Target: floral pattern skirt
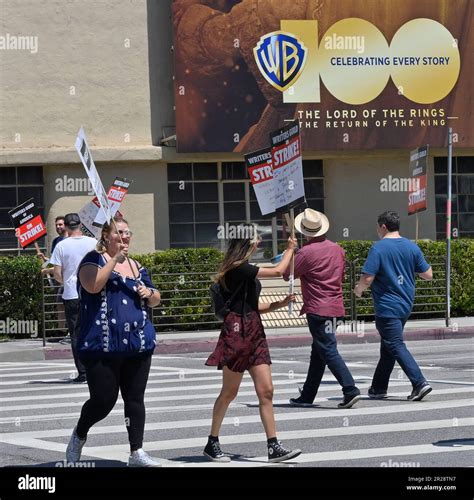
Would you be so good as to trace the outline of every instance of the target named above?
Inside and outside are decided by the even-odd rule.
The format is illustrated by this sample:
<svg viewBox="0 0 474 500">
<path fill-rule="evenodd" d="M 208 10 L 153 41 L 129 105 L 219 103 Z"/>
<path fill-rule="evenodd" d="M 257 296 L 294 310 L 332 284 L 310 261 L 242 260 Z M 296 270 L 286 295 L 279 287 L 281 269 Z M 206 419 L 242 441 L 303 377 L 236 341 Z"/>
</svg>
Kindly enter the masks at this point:
<svg viewBox="0 0 474 500">
<path fill-rule="evenodd" d="M 231 311 L 225 318 L 218 341 L 213 353 L 209 357 L 205 364 L 209 366 L 217 366 L 219 370 L 226 366 L 231 370 L 237 372 L 243 372 L 254 366 L 262 364 L 271 364 L 271 359 L 262 322 L 258 313 L 253 310 L 244 316 Z"/>
</svg>

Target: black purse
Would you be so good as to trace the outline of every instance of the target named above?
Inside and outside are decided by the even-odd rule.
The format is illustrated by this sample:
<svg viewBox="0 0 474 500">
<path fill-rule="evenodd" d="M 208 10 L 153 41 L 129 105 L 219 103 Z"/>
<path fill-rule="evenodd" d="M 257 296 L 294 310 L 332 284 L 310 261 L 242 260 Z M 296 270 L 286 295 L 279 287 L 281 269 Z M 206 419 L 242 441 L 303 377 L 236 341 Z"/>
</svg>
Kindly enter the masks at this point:
<svg viewBox="0 0 474 500">
<path fill-rule="evenodd" d="M 240 284 L 231 296 L 227 301 L 225 301 L 221 285 L 218 282 L 211 285 L 210 289 L 211 297 L 211 301 L 214 313 L 219 320 L 223 321 L 224 319 L 230 311 L 230 307 L 237 294 L 243 286 L 244 282 L 241 282 Z"/>
</svg>

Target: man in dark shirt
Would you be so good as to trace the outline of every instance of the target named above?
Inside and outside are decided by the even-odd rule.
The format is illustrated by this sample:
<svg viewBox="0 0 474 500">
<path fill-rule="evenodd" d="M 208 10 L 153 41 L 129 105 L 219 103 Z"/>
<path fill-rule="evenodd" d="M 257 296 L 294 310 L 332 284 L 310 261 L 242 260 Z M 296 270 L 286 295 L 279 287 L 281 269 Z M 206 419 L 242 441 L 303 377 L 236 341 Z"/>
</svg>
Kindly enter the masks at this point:
<svg viewBox="0 0 474 500">
<path fill-rule="evenodd" d="M 360 391 L 356 386 L 353 378 L 344 361 L 338 352 L 335 331 L 337 323 L 344 318 L 345 312 L 343 303 L 342 286 L 344 271 L 344 250 L 325 236 L 329 228 L 329 222 L 326 216 L 320 212 L 308 208 L 295 219 L 295 229 L 306 236 L 307 244 L 295 254 L 294 278 L 300 278 L 303 298 L 303 306 L 299 315 L 306 313 L 309 327 L 313 339 L 309 370 L 300 397 L 290 399 L 290 404 L 297 406 L 308 406 L 312 404 L 319 388 L 326 366 L 326 364 L 342 387 L 344 397 L 343 402 L 338 405 L 339 408 L 351 408 L 360 398 Z M 289 280 L 289 268 L 283 275 L 285 280 Z"/>
<path fill-rule="evenodd" d="M 419 247 L 414 243 L 399 234 L 400 218 L 396 212 L 388 211 L 379 216 L 377 231 L 381 241 L 374 243 L 362 270 L 362 275 L 354 290 L 358 298 L 370 285 L 374 302 L 376 326 L 381 338 L 380 359 L 375 372 L 368 396 L 374 399 L 383 399 L 386 395 L 391 373 L 397 361 L 413 385 L 413 390 L 407 400 L 421 401 L 432 389 L 423 375 L 418 365 L 403 341 L 403 328 L 412 310 L 415 293 L 415 274 L 426 280 L 431 280 L 433 276 L 431 267 L 426 261 Z"/>
<path fill-rule="evenodd" d="M 57 237 L 53 239 L 52 244 L 51 250 L 51 254 L 53 253 L 55 248 L 57 244 L 65 238 L 67 237 L 66 229 L 65 227 L 64 220 L 64 216 L 58 216 L 55 220 L 55 225 L 56 231 L 58 235 Z"/>
</svg>

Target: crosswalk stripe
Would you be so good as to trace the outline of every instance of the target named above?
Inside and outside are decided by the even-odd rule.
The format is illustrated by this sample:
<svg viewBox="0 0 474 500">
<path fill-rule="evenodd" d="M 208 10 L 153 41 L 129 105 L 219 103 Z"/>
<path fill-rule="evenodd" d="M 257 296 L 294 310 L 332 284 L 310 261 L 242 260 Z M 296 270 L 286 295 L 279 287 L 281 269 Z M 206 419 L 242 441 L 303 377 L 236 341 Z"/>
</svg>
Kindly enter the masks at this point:
<svg viewBox="0 0 474 500">
<path fill-rule="evenodd" d="M 275 421 L 282 421 L 303 420 L 317 418 L 325 418 L 368 415 L 376 414 L 399 413 L 417 411 L 431 411 L 448 408 L 463 407 L 465 404 L 456 405 L 457 400 L 452 400 L 453 405 L 439 407 L 439 402 L 429 403 L 425 401 L 419 406 L 406 407 L 417 404 L 408 402 L 404 405 L 400 405 L 385 407 L 354 408 L 343 410 L 339 409 L 331 410 L 317 410 L 317 412 L 309 412 L 305 410 L 297 409 L 292 408 L 292 413 L 275 413 Z M 211 417 L 202 419 L 163 421 L 146 424 L 146 431 L 210 426 L 211 421 Z M 70 429 L 57 429 L 53 430 L 24 431 L 0 434 L 0 441 L 5 438 L 21 435 L 40 438 L 47 438 L 65 436 L 70 436 Z M 97 425 L 91 428 L 90 434 L 108 434 L 118 432 L 122 432 L 124 427 L 121 423 L 120 425 L 109 425 L 105 426 Z M 248 424 L 261 422 L 259 415 L 238 416 L 238 424 Z M 235 426 L 235 416 L 224 418 L 223 425 L 230 425 Z M 317 398 L 315 402 L 324 402 L 328 399 L 322 398 Z M 443 390 L 442 394 L 449 394 L 448 390 Z M 472 402 L 465 406 L 474 406 Z M 212 405 L 206 405 L 207 409 Z M 123 411 L 117 411 L 117 413 L 123 413 Z M 471 400 L 460 400 L 464 402 Z M 80 413 L 76 413 L 76 417 Z M 399 394 L 392 394 L 396 396 Z"/>
<path fill-rule="evenodd" d="M 3 367 L 2 363 L 0 363 L 0 372 L 9 371 L 23 371 L 32 370 L 36 369 L 36 370 L 47 367 L 53 367 L 66 368 L 70 367 L 72 368 L 76 365 L 72 364 L 57 363 L 49 362 L 41 362 L 41 364 L 28 363 L 29 366 L 23 366 L 23 365 L 7 367 Z"/>
<path fill-rule="evenodd" d="M 174 369 L 169 369 L 164 373 L 150 373 L 150 377 L 163 377 L 175 374 L 179 375 L 180 373 L 189 374 L 194 374 L 213 373 L 213 370 L 207 369 L 180 369 L 172 368 Z M 32 373 L 27 374 L 23 374 L 23 376 L 33 376 L 57 374 L 61 374 L 74 372 L 74 376 L 76 376 L 75 368 L 70 370 L 65 370 L 52 372 Z M 10 385 L 25 384 L 30 384 L 34 378 L 29 380 L 18 380 L 6 381 L 0 382 L 0 386 Z M 54 378 L 50 378 L 46 379 L 41 379 L 39 380 L 53 382 L 59 380 Z M 15 375 L 9 374 L 9 378 L 13 378 Z"/>
<path fill-rule="evenodd" d="M 88 385 L 84 384 L 69 383 L 69 381 L 52 379 L 45 381 L 33 381 L 30 383 L 37 384 L 45 383 L 45 387 L 16 387 L 5 389 L 0 389 L 0 394 L 28 392 L 51 391 L 60 392 L 69 390 L 73 392 L 84 389 Z M 207 380 L 222 380 L 222 375 L 216 374 L 195 377 L 191 377 L 187 374 L 183 377 L 179 374 L 170 379 L 156 377 L 148 381 L 147 386 L 157 384 L 172 383 L 197 382 Z M 300 373 L 294 373 L 291 379 L 296 383 L 307 375 Z M 288 373 L 273 373 L 273 378 L 288 377 Z M 330 375 L 323 378 L 323 383 L 327 381 L 335 381 L 336 379 Z M 251 380 L 250 375 L 245 374 L 243 381 Z M 158 375 L 164 377 L 170 374 L 164 373 Z"/>
<path fill-rule="evenodd" d="M 454 427 L 452 419 L 437 420 L 367 425 L 344 427 L 335 427 L 319 429 L 307 429 L 292 431 L 281 431 L 277 434 L 283 440 L 302 440 L 314 438 L 337 437 L 351 435 L 359 435 L 417 431 Z M 148 452 L 171 450 L 177 450 L 202 447 L 205 442 L 206 438 L 204 435 L 199 437 L 146 442 L 146 448 Z M 111 459 L 123 459 L 129 454 L 129 444 L 120 444 L 119 445 L 89 446 L 83 447 L 83 456 L 95 457 Z M 265 433 L 261 433 L 229 435 L 220 435 L 221 445 L 244 444 L 266 441 Z M 345 459 L 349 451 L 345 451 L 310 453 L 311 459 L 307 458 L 303 461 L 339 460 Z M 44 443 L 44 449 L 48 449 L 51 442 L 36 438 L 30 438 L 23 436 L 20 441 L 25 445 L 34 441 Z M 456 427 L 466 427 L 474 425 L 474 418 L 458 418 Z M 387 448 L 378 448 L 374 450 L 363 450 L 374 457 L 383 455 Z M 57 451 L 57 443 L 53 443 L 53 451 Z M 474 450 L 474 445 L 465 447 Z M 61 444 L 64 450 L 65 444 Z M 415 445 L 413 449 L 419 449 Z M 360 453 L 362 450 L 354 450 Z M 260 460 L 256 457 L 255 461 Z"/>
<path fill-rule="evenodd" d="M 285 441 L 299 441 L 304 454 L 284 464 L 291 465 L 375 459 L 380 458 L 382 467 L 384 458 L 402 456 L 405 462 L 409 456 L 464 451 L 470 453 L 474 452 L 474 441 L 465 440 L 458 446 L 434 446 L 433 435 L 454 435 L 449 429 L 460 429 L 456 436 L 465 438 L 474 427 L 473 406 L 474 383 L 463 373 L 465 380 L 429 379 L 434 392 L 422 402 L 405 401 L 412 385 L 405 376 L 390 379 L 389 397 L 383 401 L 371 400 L 364 394 L 360 404 L 350 409 L 338 409 L 337 404 L 342 398 L 342 389 L 328 370 L 312 407 L 298 408 L 289 405 L 288 398 L 298 396 L 297 384 L 304 383 L 307 361 L 289 361 L 284 359 L 275 361 L 272 369 L 275 391 L 274 406 L 279 438 Z M 164 466 L 197 467 L 251 467 L 272 465 L 265 456 L 236 457 L 229 465 L 209 462 L 201 455 L 212 420 L 212 407 L 221 387 L 222 372 L 202 365 L 202 360 L 194 357 L 189 360 L 199 362 L 198 368 L 183 368 L 178 365 L 188 357 L 172 356 L 155 356 L 145 396 L 146 412 L 150 417 L 144 429 L 150 438 L 164 438 L 145 442 L 145 450 L 154 456 L 166 451 L 178 460 L 159 459 Z M 64 457 L 66 445 L 83 404 L 89 397 L 87 385 L 73 384 L 49 377 L 76 371 L 73 362 L 52 361 L 11 364 L 0 361 L 0 416 L 0 422 L 8 432 L 0 432 L 0 444 L 48 451 Z M 231 404 L 223 425 L 220 440 L 223 446 L 243 444 L 246 450 L 253 449 L 256 455 L 266 451 L 266 439 L 258 409 L 258 402 L 251 377 L 246 372 L 237 398 Z M 124 415 L 123 401 L 120 395 L 116 406 L 110 413 L 108 419 L 98 423 L 90 429 L 88 442 L 83 450 L 83 458 L 126 461 L 129 453 Z M 373 364 L 353 361 L 350 365 L 358 387 L 365 394 L 372 381 Z M 184 449 L 190 449 L 199 459 L 186 460 Z M 317 439 L 326 439 L 323 449 L 330 450 L 318 452 Z M 354 443 L 347 441 L 350 436 L 360 436 Z M 438 376 L 454 377 L 447 372 L 438 372 Z M 345 417 L 350 418 L 350 425 L 343 425 Z M 372 439 L 372 435 L 381 435 L 380 440 Z M 356 442 L 362 448 L 353 449 Z M 366 448 L 386 444 L 390 446 Z"/>
<path fill-rule="evenodd" d="M 186 391 L 191 391 L 197 389 L 209 389 L 220 388 L 221 384 L 211 385 L 206 385 L 186 386 L 188 385 L 165 387 L 155 387 L 151 388 L 150 385 L 170 383 L 185 383 L 220 379 L 214 376 L 205 377 L 178 379 L 167 379 L 154 381 L 150 381 L 147 385 L 146 394 Z M 86 390 L 69 392 L 65 394 L 47 394 L 23 396 L 5 397 L 1 397 L 0 401 L 4 404 L 7 402 L 18 402 L 23 401 L 46 400 L 76 398 L 78 397 L 89 398 L 89 392 L 86 385 Z M 302 384 L 305 380 L 304 379 L 278 380 L 273 381 L 274 386 L 297 384 Z M 334 387 L 323 385 L 318 392 L 335 390 L 340 391 L 339 386 Z M 43 388 L 34 388 L 28 389 L 7 390 L 12 392 L 43 391 Z M 409 386 L 409 382 L 392 382 L 390 387 L 399 386 Z M 250 381 L 241 383 L 241 387 L 253 387 L 253 382 Z M 458 390 L 455 392 L 474 392 L 474 387 L 467 387 L 464 391 Z M 368 383 L 359 383 L 359 388 L 364 389 L 368 387 Z M 76 385 L 75 388 L 84 389 L 84 385 Z M 48 391 L 56 388 L 54 387 L 47 387 Z M 209 397 L 216 397 L 214 393 Z M 5 390 L 0 390 L 1 394 Z"/>
<path fill-rule="evenodd" d="M 208 385 L 181 387 L 180 391 L 192 392 L 189 394 L 174 394 L 166 396 L 148 397 L 147 394 L 151 392 L 166 393 L 176 393 L 179 388 L 172 387 L 161 388 L 155 391 L 154 389 L 146 391 L 145 398 L 146 403 L 162 401 L 171 401 L 203 399 L 215 399 L 218 395 L 221 384 L 208 384 Z M 76 405 L 82 405 L 89 396 L 88 392 L 81 393 L 75 393 L 68 397 L 73 398 L 81 398 L 72 401 L 61 403 L 57 402 L 36 404 L 1 406 L 0 412 L 43 409 L 65 407 L 70 407 Z M 280 384 L 274 381 L 273 384 L 278 387 L 275 389 L 275 394 L 295 394 L 296 388 L 284 389 L 278 388 L 279 385 L 288 384 L 294 384 L 294 381 L 280 381 Z M 241 389 L 238 395 L 239 399 L 245 396 L 255 396 L 255 390 L 246 391 Z M 340 391 L 339 387 L 328 387 L 324 386 L 319 390 L 326 391 L 331 391 L 335 390 Z M 21 397 L 21 400 L 44 399 L 51 399 L 35 396 L 30 398 Z M 217 389 L 215 392 L 197 393 L 192 391 L 203 390 Z M 392 385 L 401 385 L 412 386 L 405 382 L 399 382 Z M 368 388 L 368 384 L 358 384 L 361 389 Z M 243 387 L 253 387 L 252 383 L 242 384 Z M 118 399 L 117 404 L 123 404 L 122 400 Z"/>
<path fill-rule="evenodd" d="M 334 452 L 304 453 L 292 460 L 285 462 L 285 466 L 299 465 L 307 463 L 337 461 L 337 462 L 346 460 L 350 461 L 371 458 L 379 458 L 386 457 L 403 456 L 403 462 L 409 462 L 409 457 L 428 454 L 470 452 L 474 451 L 474 446 L 470 445 L 464 445 L 458 448 L 437 446 L 433 444 L 424 444 L 420 445 L 415 445 L 392 447 L 342 450 Z M 244 468 L 260 466 L 264 467 L 276 465 L 268 462 L 266 456 L 232 460 L 230 463 L 214 463 L 205 461 L 192 463 L 181 461 L 158 459 L 166 467 L 197 467 L 201 468 L 206 467 L 240 467 Z M 117 455 L 116 459 L 126 461 L 126 456 L 122 453 Z M 99 458 L 110 459 L 110 457 L 97 457 Z M 381 462 L 381 467 L 383 467 L 382 463 L 388 464 L 388 462 Z"/>
<path fill-rule="evenodd" d="M 409 456 L 441 453 L 460 452 L 470 452 L 474 451 L 474 445 L 463 445 L 459 447 L 452 447 L 438 446 L 431 444 L 411 445 L 405 446 L 377 448 L 344 450 L 327 452 L 313 453 L 304 453 L 295 459 L 295 462 L 300 463 L 322 462 L 331 461 L 355 460 L 365 458 L 370 458 L 404 456 L 404 462 L 408 461 Z M 252 460 L 258 462 L 266 461 L 266 457 L 257 457 Z"/>
<path fill-rule="evenodd" d="M 188 391 L 218 389 L 222 387 L 222 383 L 214 384 L 190 385 L 185 384 L 189 379 L 182 378 L 182 385 L 149 389 L 147 387 L 146 394 L 152 393 L 161 392 L 163 393 L 170 392 Z M 51 395 L 26 396 L 10 397 L 2 397 L 1 399 L 2 403 L 18 401 L 26 401 L 50 399 L 58 399 L 71 398 L 70 394 L 55 394 Z M 273 380 L 273 384 L 274 386 L 294 384 L 304 382 L 304 379 L 296 380 L 290 379 L 292 380 Z M 74 393 L 73 397 L 89 397 L 89 392 L 87 391 L 78 393 Z M 253 387 L 254 385 L 252 381 L 243 381 L 239 387 Z M 171 381 L 179 383 L 180 379 Z M 169 383 L 171 380 L 167 380 Z"/>
<path fill-rule="evenodd" d="M 474 401 L 470 399 L 457 399 L 453 400 L 431 402 L 425 401 L 421 403 L 413 402 L 408 402 L 398 405 L 390 405 L 363 407 L 356 407 L 349 409 L 339 409 L 329 410 L 320 408 L 315 410 L 307 409 L 295 409 L 291 412 L 275 413 L 275 421 L 288 421 L 337 417 L 341 418 L 347 416 L 355 417 L 356 416 L 398 413 L 405 413 L 441 410 L 449 408 L 458 408 L 474 406 Z M 188 428 L 209 425 L 211 419 L 192 419 L 194 420 L 175 421 L 171 422 L 172 428 Z M 187 409 L 191 410 L 212 408 L 213 404 L 205 405 L 186 405 L 182 407 L 151 407 L 147 405 L 146 409 L 147 413 L 154 413 L 155 411 Z M 239 424 L 254 423 L 260 422 L 260 417 L 256 414 L 248 416 L 238 416 Z M 117 429 L 121 427 L 107 426 L 96 426 L 91 429 L 92 433 L 104 433 L 115 432 L 109 428 Z M 169 423 L 165 422 L 147 424 L 146 429 L 156 430 L 161 428 L 166 429 Z M 109 415 L 123 415 L 123 409 L 113 409 Z M 224 421 L 225 425 L 230 424 L 234 425 L 234 417 L 227 417 Z M 29 416 L 7 417 L 11 422 L 18 418 L 20 422 Z M 80 405 L 75 412 L 68 415 L 75 418 L 79 416 Z M 314 402 L 328 402 L 328 398 L 317 398 Z M 243 403 L 232 403 L 231 409 L 240 407 Z M 49 414 L 44 416 L 50 420 L 58 417 Z M 10 433 L 2 433 L 0 437 L 0 441 L 6 436 Z M 16 436 L 23 434 L 23 431 L 12 433 Z M 33 419 L 39 419 L 40 414 Z"/>
</svg>

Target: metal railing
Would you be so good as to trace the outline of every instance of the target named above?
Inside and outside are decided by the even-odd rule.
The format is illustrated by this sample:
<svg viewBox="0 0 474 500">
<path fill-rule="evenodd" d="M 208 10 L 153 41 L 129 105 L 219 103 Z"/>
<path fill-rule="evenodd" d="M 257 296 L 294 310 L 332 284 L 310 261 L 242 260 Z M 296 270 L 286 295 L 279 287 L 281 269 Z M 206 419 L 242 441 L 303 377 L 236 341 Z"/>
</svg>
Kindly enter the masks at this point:
<svg viewBox="0 0 474 500">
<path fill-rule="evenodd" d="M 160 291 L 162 298 L 160 306 L 151 310 L 151 318 L 157 332 L 171 332 L 199 330 L 215 330 L 220 328 L 220 323 L 214 315 L 211 304 L 209 288 L 216 270 L 202 264 L 203 270 L 197 270 L 181 273 L 157 273 L 153 269 L 149 270 L 154 284 Z M 434 279 L 431 283 L 417 279 L 415 301 L 411 318 L 446 316 L 447 310 L 445 261 L 444 257 L 426 256 L 433 268 Z M 353 292 L 354 286 L 359 278 L 363 259 L 346 262 L 346 270 L 343 285 L 343 299 L 346 312 L 345 319 L 354 322 L 361 320 L 370 320 L 374 318 L 373 302 L 370 293 L 366 292 L 362 298 L 357 298 Z M 65 328 L 65 324 L 61 317 L 61 298 L 59 294 L 60 285 L 49 286 L 46 277 L 43 281 L 43 330 L 45 338 L 60 337 Z M 302 304 L 302 299 L 298 280 L 296 280 L 295 289 L 297 300 L 293 309 L 293 316 L 289 315 L 286 307 L 274 312 L 262 315 L 263 325 L 268 328 L 287 328 L 307 325 L 305 317 L 299 315 Z M 261 302 L 272 302 L 284 298 L 288 291 L 288 283 L 276 278 L 262 279 Z"/>
</svg>

